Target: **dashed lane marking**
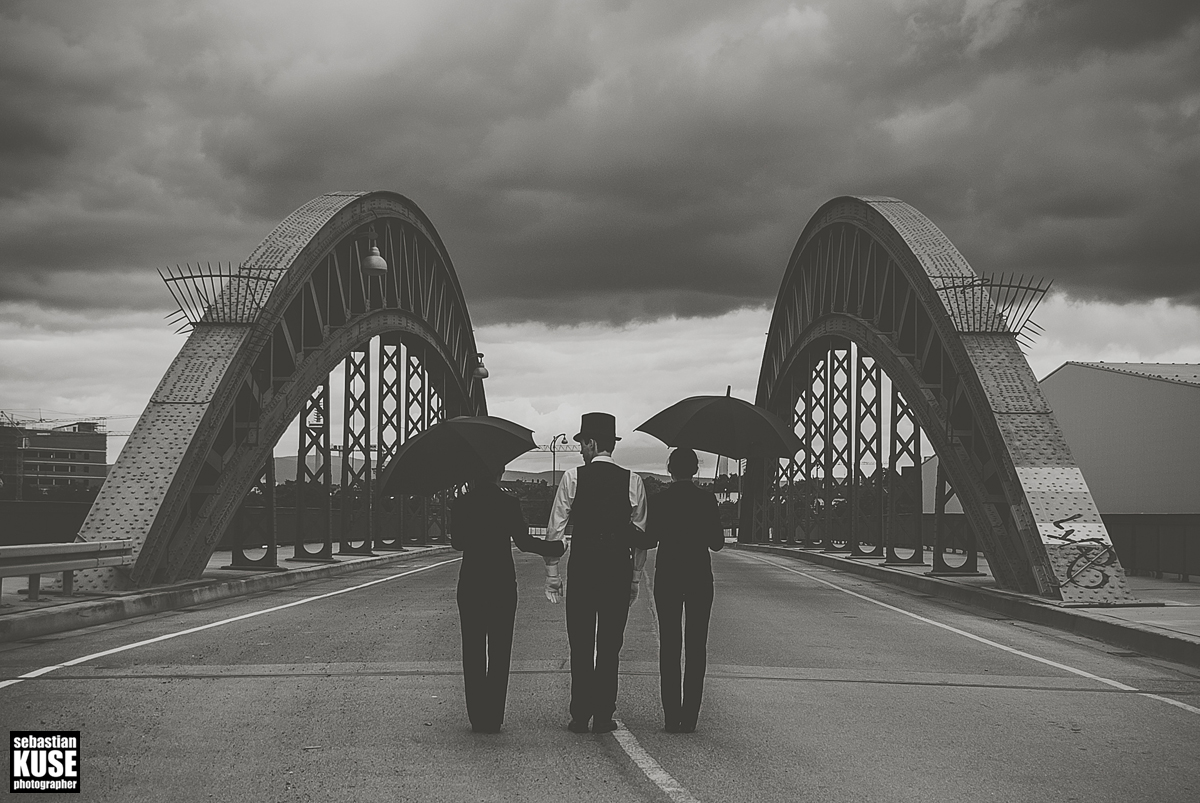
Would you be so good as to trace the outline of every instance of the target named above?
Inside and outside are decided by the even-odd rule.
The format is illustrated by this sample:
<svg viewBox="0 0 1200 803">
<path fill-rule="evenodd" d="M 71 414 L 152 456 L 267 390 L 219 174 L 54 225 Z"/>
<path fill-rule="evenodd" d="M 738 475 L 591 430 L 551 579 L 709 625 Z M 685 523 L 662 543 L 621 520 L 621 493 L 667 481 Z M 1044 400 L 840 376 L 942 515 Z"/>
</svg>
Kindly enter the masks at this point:
<svg viewBox="0 0 1200 803">
<path fill-rule="evenodd" d="M 700 803 L 682 784 L 661 766 L 641 745 L 620 719 L 614 719 L 618 726 L 613 734 L 620 746 L 644 774 L 675 803 Z M 661 651 L 660 633 L 650 573 L 646 571 L 647 585 L 646 603 L 651 610 L 651 622 L 656 644 Z"/>
<path fill-rule="evenodd" d="M 40 668 L 11 679 L 0 681 L 0 689 L 12 686 L 26 680 L 33 679 L 64 668 L 78 665 L 94 660 L 140 647 L 176 638 L 282 610 L 348 593 L 460 561 L 462 558 L 454 558 L 350 587 L 306 598 L 288 603 L 167 634 L 88 655 L 50 666 Z"/>
<path fill-rule="evenodd" d="M 617 741 L 626 753 L 651 781 L 675 803 L 700 803 L 697 799 L 659 764 L 641 745 L 620 719 L 616 719 L 617 727 L 613 734 Z"/>
</svg>

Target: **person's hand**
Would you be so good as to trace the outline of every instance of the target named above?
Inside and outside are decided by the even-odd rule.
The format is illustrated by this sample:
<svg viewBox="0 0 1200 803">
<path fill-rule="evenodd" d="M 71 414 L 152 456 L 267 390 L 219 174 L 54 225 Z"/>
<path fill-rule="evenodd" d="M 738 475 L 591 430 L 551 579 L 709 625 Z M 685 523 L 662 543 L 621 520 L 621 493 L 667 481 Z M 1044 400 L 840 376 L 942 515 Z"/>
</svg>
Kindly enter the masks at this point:
<svg viewBox="0 0 1200 803">
<path fill-rule="evenodd" d="M 545 595 L 548 601 L 555 604 L 559 602 L 563 592 L 563 584 L 558 572 L 558 565 L 546 565 L 546 572 Z"/>
<path fill-rule="evenodd" d="M 640 578 L 635 575 L 631 584 L 629 604 L 631 608 L 639 597 L 640 583 Z"/>
</svg>

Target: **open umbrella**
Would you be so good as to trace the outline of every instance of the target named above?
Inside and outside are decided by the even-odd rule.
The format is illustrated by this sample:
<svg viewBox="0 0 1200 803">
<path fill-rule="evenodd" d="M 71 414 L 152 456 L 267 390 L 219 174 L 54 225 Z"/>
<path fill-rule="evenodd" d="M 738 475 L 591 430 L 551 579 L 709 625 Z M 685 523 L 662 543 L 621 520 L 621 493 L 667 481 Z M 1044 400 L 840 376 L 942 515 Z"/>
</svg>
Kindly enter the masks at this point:
<svg viewBox="0 0 1200 803">
<path fill-rule="evenodd" d="M 462 416 L 437 423 L 404 443 L 389 464 L 380 472 L 380 493 L 426 495 L 502 469 L 512 459 L 536 447 L 531 430 L 508 420 L 491 416 Z"/>
<path fill-rule="evenodd" d="M 753 455 L 765 457 L 792 457 L 803 447 L 800 439 L 777 416 L 762 408 L 732 396 L 727 388 L 726 396 L 698 396 L 685 399 L 661 411 L 636 428 L 661 440 L 669 446 L 686 447 L 739 459 Z"/>
</svg>

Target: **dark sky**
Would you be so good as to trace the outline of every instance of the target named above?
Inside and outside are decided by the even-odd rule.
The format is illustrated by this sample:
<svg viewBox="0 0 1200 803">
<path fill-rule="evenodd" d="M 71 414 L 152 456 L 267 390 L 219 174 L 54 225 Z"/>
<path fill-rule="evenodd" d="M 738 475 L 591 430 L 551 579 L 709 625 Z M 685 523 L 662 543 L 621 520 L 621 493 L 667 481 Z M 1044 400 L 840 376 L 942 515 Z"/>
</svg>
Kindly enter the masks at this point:
<svg viewBox="0 0 1200 803">
<path fill-rule="evenodd" d="M 154 268 L 190 261 L 241 261 L 277 222 L 310 197 L 332 190 L 389 189 L 410 196 L 429 214 L 452 252 L 475 323 L 607 321 L 715 314 L 772 303 L 788 256 L 806 220 L 826 199 L 843 194 L 887 194 L 909 201 L 939 225 L 978 270 L 1034 273 L 1079 299 L 1200 301 L 1200 2 L 850 0 L 810 3 L 681 0 L 362 3 L 187 0 L 155 2 L 0 2 L 0 300 L 89 315 L 169 305 Z"/>
</svg>

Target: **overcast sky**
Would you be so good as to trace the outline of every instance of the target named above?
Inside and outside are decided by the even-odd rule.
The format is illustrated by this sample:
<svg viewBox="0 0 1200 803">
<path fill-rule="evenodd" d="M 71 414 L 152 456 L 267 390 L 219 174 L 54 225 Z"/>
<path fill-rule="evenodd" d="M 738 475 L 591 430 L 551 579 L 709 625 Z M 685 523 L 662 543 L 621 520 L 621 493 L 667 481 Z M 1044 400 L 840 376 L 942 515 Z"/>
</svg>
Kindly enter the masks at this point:
<svg viewBox="0 0 1200 803">
<path fill-rule="evenodd" d="M 413 198 L 432 219 L 452 255 L 490 371 L 489 407 L 534 428 L 540 441 L 577 428 L 579 413 L 608 408 L 625 434 L 656 409 L 686 395 L 734 390 L 752 398 L 771 306 L 790 251 L 811 213 L 833 196 L 866 193 L 900 197 L 931 217 L 979 271 L 1012 271 L 1052 278 L 1056 292 L 1036 318 L 1049 331 L 1029 356 L 1040 377 L 1067 359 L 1200 361 L 1200 2 L 1188 1 L 838 0 L 824 3 L 679 0 L 481 2 L 5 1 L 0 3 L 0 409 L 94 415 L 138 414 L 181 341 L 162 320 L 172 304 L 154 269 L 190 261 L 240 261 L 284 217 L 308 199 L 330 190 L 390 189 Z M 622 442 L 628 462 L 658 469 L 666 451 L 637 435 Z"/>
</svg>

